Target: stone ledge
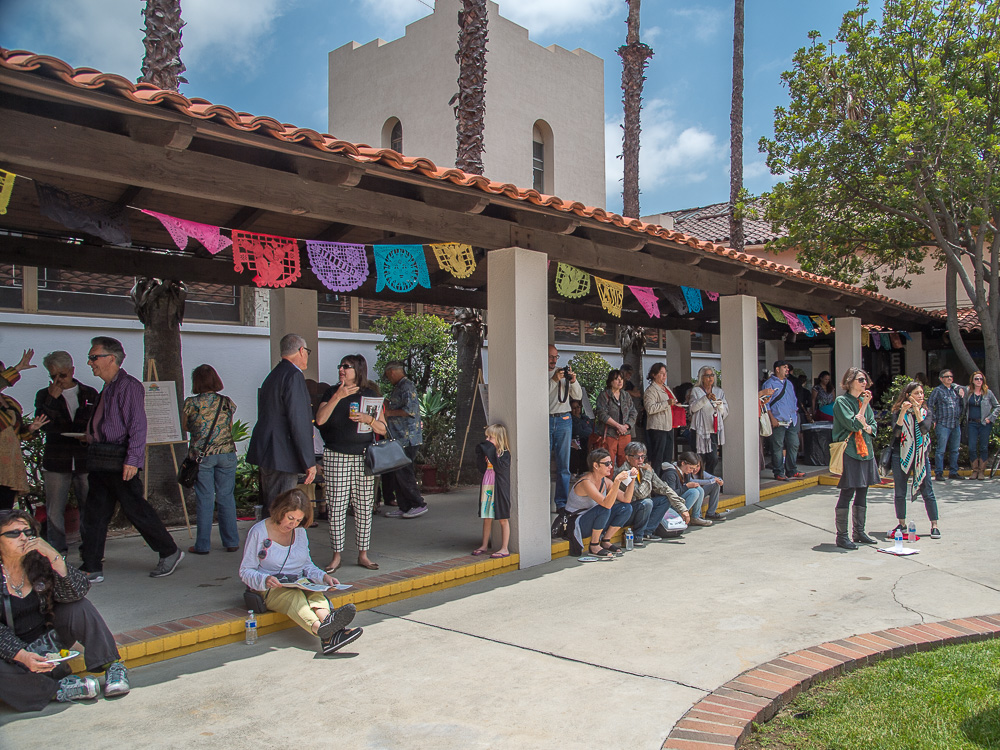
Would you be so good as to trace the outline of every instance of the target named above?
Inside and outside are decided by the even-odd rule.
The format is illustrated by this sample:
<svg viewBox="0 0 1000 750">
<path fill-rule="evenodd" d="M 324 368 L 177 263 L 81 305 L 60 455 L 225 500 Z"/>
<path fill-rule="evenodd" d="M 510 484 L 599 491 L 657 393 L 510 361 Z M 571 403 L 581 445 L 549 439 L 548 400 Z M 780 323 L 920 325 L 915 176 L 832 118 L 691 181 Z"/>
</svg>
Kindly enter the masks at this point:
<svg viewBox="0 0 1000 750">
<path fill-rule="evenodd" d="M 663 750 L 737 750 L 751 732 L 753 723 L 767 721 L 798 694 L 821 682 L 882 660 L 939 647 L 1000 637 L 1000 615 L 987 615 L 896 628 L 839 639 L 784 655 L 746 671 L 698 701 L 676 724 L 662 745 Z"/>
</svg>

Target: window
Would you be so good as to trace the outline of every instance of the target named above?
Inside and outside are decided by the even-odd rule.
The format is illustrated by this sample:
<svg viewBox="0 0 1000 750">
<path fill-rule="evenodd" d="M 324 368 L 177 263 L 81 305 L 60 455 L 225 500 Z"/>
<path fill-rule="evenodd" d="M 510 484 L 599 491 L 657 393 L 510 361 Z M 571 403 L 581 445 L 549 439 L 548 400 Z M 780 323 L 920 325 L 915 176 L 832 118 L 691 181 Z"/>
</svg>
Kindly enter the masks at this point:
<svg viewBox="0 0 1000 750">
<path fill-rule="evenodd" d="M 540 136 L 535 128 L 535 138 L 533 141 L 533 179 L 532 184 L 534 189 L 540 192 L 544 192 L 544 162 L 545 148 L 544 143 L 540 141 Z"/>
<path fill-rule="evenodd" d="M 403 130 L 402 125 L 399 119 L 395 117 L 391 117 L 385 123 L 382 130 L 381 145 L 384 148 L 389 148 L 403 154 Z"/>
<path fill-rule="evenodd" d="M 551 128 L 543 120 L 537 120 L 532 129 L 532 185 L 535 190 L 545 194 L 554 194 L 554 189 L 552 160 L 553 156 L 553 140 Z"/>
</svg>

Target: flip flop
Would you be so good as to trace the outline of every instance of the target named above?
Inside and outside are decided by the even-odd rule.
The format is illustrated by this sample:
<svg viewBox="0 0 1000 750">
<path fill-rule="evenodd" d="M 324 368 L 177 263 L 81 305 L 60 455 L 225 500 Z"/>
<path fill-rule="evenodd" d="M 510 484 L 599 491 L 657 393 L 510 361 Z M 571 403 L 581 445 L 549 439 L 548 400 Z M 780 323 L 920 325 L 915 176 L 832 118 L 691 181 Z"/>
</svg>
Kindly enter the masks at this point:
<svg viewBox="0 0 1000 750">
<path fill-rule="evenodd" d="M 477 550 L 472 551 L 471 554 L 473 556 L 479 556 L 485 554 L 487 550 L 475 549 Z"/>
<path fill-rule="evenodd" d="M 361 567 L 365 568 L 369 570 L 378 570 L 380 566 L 376 563 L 370 562 L 367 564 L 358 561 L 357 565 Z"/>
<path fill-rule="evenodd" d="M 332 575 L 342 566 L 342 562 L 340 562 L 335 565 L 333 565 L 324 569 L 326 573 Z"/>
<path fill-rule="evenodd" d="M 506 553 L 495 552 L 489 556 L 493 559 L 498 559 L 505 558 L 510 556 L 510 552 Z"/>
</svg>

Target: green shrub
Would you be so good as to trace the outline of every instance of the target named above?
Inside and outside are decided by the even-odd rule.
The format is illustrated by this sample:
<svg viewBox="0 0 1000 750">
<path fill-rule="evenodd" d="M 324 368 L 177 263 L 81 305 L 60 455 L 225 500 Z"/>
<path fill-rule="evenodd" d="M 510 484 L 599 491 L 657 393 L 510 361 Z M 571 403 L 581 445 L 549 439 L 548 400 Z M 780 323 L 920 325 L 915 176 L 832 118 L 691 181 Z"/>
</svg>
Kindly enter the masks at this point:
<svg viewBox="0 0 1000 750">
<path fill-rule="evenodd" d="M 578 380 L 586 390 L 592 404 L 596 406 L 596 400 L 598 396 L 605 388 L 608 372 L 613 369 L 612 365 L 599 354 L 592 352 L 581 352 L 574 356 L 569 363 L 576 375 Z"/>
</svg>

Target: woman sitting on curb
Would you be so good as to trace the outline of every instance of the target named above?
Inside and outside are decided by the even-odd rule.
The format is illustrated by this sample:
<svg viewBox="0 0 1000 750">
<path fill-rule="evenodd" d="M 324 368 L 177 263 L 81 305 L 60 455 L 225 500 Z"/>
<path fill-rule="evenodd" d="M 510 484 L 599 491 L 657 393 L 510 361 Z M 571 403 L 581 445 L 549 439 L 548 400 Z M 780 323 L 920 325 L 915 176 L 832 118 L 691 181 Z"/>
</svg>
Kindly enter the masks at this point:
<svg viewBox="0 0 1000 750">
<path fill-rule="evenodd" d="M 724 483 L 723 479 L 705 471 L 703 463 L 699 462 L 698 468 L 693 472 L 684 474 L 684 483 L 689 486 L 692 482 L 701 487 L 708 502 L 708 509 L 703 518 L 713 521 L 725 520 L 725 516 L 718 513 L 718 507 L 722 487 Z M 691 456 L 697 456 L 693 452 Z"/>
<path fill-rule="evenodd" d="M 239 576 L 248 588 L 260 593 L 269 610 L 285 614 L 301 627 L 320 639 L 323 655 L 329 655 L 359 638 L 363 632 L 361 628 L 347 628 L 356 613 L 355 605 L 349 603 L 334 611 L 324 593 L 282 585 L 303 578 L 332 587 L 340 582 L 314 564 L 311 558 L 306 530 L 312 521 L 312 503 L 300 489 L 292 489 L 278 496 L 270 508 L 270 516 L 251 527 L 246 540 Z"/>
<path fill-rule="evenodd" d="M 668 486 L 683 499 L 690 512 L 689 526 L 711 526 L 713 521 L 702 518 L 702 509 L 706 493 L 697 481 L 685 479 L 687 476 L 697 473 L 701 464 L 700 456 L 694 452 L 686 451 L 679 454 L 677 464 L 665 463 L 661 477 Z"/>
<path fill-rule="evenodd" d="M 621 553 L 620 547 L 609 541 L 631 515 L 631 503 L 635 486 L 634 479 L 638 472 L 634 469 L 619 472 L 614 479 L 610 479 L 614 464 L 611 454 L 606 449 L 596 449 L 589 454 L 587 460 L 589 471 L 578 477 L 572 487 L 567 500 L 566 510 L 571 514 L 571 554 L 578 555 L 583 551 L 583 538 L 590 537 L 589 554 L 599 558 L 610 558 Z M 627 480 L 626 490 L 620 489 Z"/>
</svg>

